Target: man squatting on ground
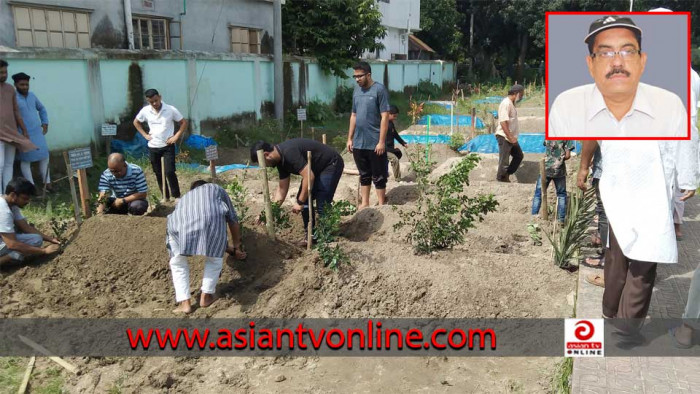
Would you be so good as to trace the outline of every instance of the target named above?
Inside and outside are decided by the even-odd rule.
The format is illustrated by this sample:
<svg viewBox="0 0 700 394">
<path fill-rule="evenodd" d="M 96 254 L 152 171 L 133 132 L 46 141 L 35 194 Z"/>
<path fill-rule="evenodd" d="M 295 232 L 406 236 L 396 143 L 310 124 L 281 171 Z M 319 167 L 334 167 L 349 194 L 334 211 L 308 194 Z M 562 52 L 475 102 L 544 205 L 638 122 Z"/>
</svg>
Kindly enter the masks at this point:
<svg viewBox="0 0 700 394">
<path fill-rule="evenodd" d="M 109 213 L 139 215 L 145 214 L 148 208 L 147 194 L 148 188 L 143 170 L 137 165 L 126 162 L 124 156 L 120 153 L 112 153 L 108 158 L 108 168 L 101 175 L 98 187 L 99 193 L 98 201 L 100 201 L 97 210 L 97 214 Z M 111 193 L 111 196 L 107 197 L 107 193 Z"/>
<path fill-rule="evenodd" d="M 19 177 L 10 181 L 5 190 L 5 194 L 0 197 L 0 265 L 12 261 L 23 261 L 25 256 L 42 255 L 47 255 L 55 253 L 59 250 L 59 240 L 45 235 L 29 224 L 21 213 L 21 209 L 27 205 L 35 192 L 34 184 L 23 178 Z M 44 241 L 52 243 L 45 248 L 41 247 Z"/>
<path fill-rule="evenodd" d="M 303 178 L 293 207 L 293 213 L 302 213 L 305 233 L 308 229 L 309 214 L 308 193 L 308 183 L 312 184 L 312 197 L 319 215 L 323 215 L 326 209 L 330 207 L 344 168 L 344 161 L 338 152 L 327 145 L 308 139 L 297 138 L 285 141 L 275 146 L 260 140 L 251 147 L 251 162 L 258 163 L 257 151 L 263 149 L 267 167 L 277 167 L 279 175 L 279 184 L 274 201 L 280 204 L 286 199 L 290 183 L 290 174 L 298 174 Z M 310 151 L 312 155 L 311 172 L 309 179 L 309 165 L 306 153 Z M 297 244 L 301 246 L 307 246 L 307 236 Z M 314 220 L 311 226 L 316 226 Z"/>
<path fill-rule="evenodd" d="M 353 77 L 358 84 L 353 93 L 353 102 L 348 134 L 347 148 L 352 154 L 360 175 L 361 195 L 362 201 L 358 209 L 368 208 L 371 184 L 374 183 L 379 205 L 384 205 L 386 201 L 387 164 L 386 143 L 389 119 L 389 94 L 386 88 L 381 84 L 372 80 L 370 64 L 362 61 L 353 66 L 354 72 Z"/>
<path fill-rule="evenodd" d="M 132 123 L 138 131 L 148 142 L 150 161 L 159 186 L 159 190 L 163 190 L 162 167 L 161 158 L 165 158 L 165 173 L 168 185 L 165 191 L 165 198 L 169 199 L 171 195 L 174 199 L 179 199 L 181 195 L 178 179 L 176 174 L 175 145 L 182 136 L 187 128 L 187 121 L 175 107 L 164 102 L 156 89 L 148 89 L 144 93 L 149 104 L 141 109 Z M 147 134 L 140 123 L 147 122 L 149 126 L 149 131 Z M 174 131 L 174 121 L 180 125 L 176 134 Z"/>
<path fill-rule="evenodd" d="M 179 313 L 190 313 L 192 309 L 190 298 L 190 285 L 188 256 L 205 256 L 205 261 L 199 305 L 206 308 L 214 302 L 214 295 L 222 268 L 224 252 L 227 252 L 240 261 L 248 256 L 242 249 L 240 228 L 235 210 L 226 191 L 219 186 L 199 179 L 191 185 L 190 191 L 185 194 L 176 206 L 174 211 L 167 218 L 167 227 L 166 244 L 170 254 L 170 266 L 175 290 L 176 300 L 181 305 L 172 312 Z M 231 233 L 232 245 L 227 244 L 227 227 Z"/>
</svg>

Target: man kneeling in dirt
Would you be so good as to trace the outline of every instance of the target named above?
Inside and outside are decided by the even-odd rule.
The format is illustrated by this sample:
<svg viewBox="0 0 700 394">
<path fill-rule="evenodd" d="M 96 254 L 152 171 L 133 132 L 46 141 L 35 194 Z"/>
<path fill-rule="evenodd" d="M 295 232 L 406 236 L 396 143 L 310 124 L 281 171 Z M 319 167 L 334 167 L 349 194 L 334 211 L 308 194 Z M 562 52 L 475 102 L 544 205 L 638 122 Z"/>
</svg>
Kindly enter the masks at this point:
<svg viewBox="0 0 700 394">
<path fill-rule="evenodd" d="M 123 155 L 119 153 L 112 153 L 108 158 L 108 169 L 103 172 L 100 178 L 98 189 L 100 193 L 99 198 L 100 203 L 97 209 L 97 213 L 102 213 L 128 214 L 140 216 L 145 214 L 148 208 L 147 195 L 148 189 L 143 171 L 138 165 L 127 163 Z M 107 197 L 107 193 L 111 191 L 112 196 Z"/>
<path fill-rule="evenodd" d="M 53 254 L 59 250 L 59 240 L 45 235 L 29 224 L 23 216 L 20 210 L 29 203 L 30 199 L 35 193 L 35 186 L 25 178 L 18 177 L 9 182 L 5 190 L 5 194 L 0 197 L 0 265 L 10 261 L 23 261 L 25 256 Z M 42 248 L 43 240 L 52 243 L 45 248 Z"/>
<path fill-rule="evenodd" d="M 167 247 L 171 255 L 170 263 L 177 302 L 181 304 L 172 312 L 179 313 L 191 313 L 189 266 L 187 256 L 206 256 L 201 290 L 200 307 L 207 307 L 213 303 L 215 290 L 222 268 L 224 252 L 228 252 L 235 258 L 241 260 L 246 258 L 246 254 L 241 248 L 241 235 L 237 216 L 228 194 L 219 186 L 199 179 L 191 185 L 190 191 L 183 196 L 172 213 L 167 218 Z M 226 229 L 227 225 L 232 237 L 232 246 L 228 245 Z"/>
<path fill-rule="evenodd" d="M 302 213 L 305 231 L 307 231 L 309 219 L 308 188 L 309 181 L 312 186 L 312 198 L 316 201 L 317 213 L 322 216 L 326 207 L 331 205 L 344 168 L 344 161 L 338 152 L 329 146 L 313 140 L 298 138 L 285 141 L 275 146 L 263 141 L 256 142 L 251 148 L 251 162 L 258 163 L 257 151 L 263 149 L 267 167 L 277 167 L 279 175 L 279 185 L 274 202 L 281 204 L 285 199 L 289 190 L 290 180 L 290 174 L 298 174 L 303 178 L 293 208 L 294 213 Z M 311 171 L 309 180 L 309 165 L 306 154 L 311 151 Z M 304 239 L 298 242 L 299 246 L 307 247 L 307 235 Z M 312 220 L 312 226 L 315 226 L 315 220 Z"/>
</svg>

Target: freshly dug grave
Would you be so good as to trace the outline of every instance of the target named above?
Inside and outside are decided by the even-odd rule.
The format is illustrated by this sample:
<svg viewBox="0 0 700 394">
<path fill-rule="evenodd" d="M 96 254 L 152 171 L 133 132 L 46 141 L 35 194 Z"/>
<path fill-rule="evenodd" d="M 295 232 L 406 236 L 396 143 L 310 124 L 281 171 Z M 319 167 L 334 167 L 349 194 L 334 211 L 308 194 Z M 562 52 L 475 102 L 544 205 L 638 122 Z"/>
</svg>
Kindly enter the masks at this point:
<svg viewBox="0 0 700 394">
<path fill-rule="evenodd" d="M 472 183 L 467 193 L 494 193 L 501 206 L 467 234 L 466 244 L 428 256 L 415 256 L 404 238 L 408 230 L 393 230 L 400 217 L 390 206 L 369 208 L 345 219 L 339 241 L 351 261 L 336 272 L 325 269 L 315 256 L 286 243 L 304 234 L 299 216 L 291 216 L 292 228 L 281 235 L 282 241 L 271 242 L 261 227 L 249 223 L 243 240 L 250 257 L 244 262 L 226 261 L 217 292 L 220 297 L 210 308 L 195 310 L 192 317 L 493 317 L 569 317 L 573 308 L 567 301 L 575 287 L 575 276 L 552 266 L 550 247 L 534 246 L 526 230 L 534 184 L 496 183 L 493 175 Z M 64 376 L 70 392 L 106 392 L 118 386 L 122 392 L 218 392 L 235 390 L 247 392 L 292 391 L 386 391 L 407 390 L 499 392 L 522 389 L 529 392 L 546 390 L 556 359 L 380 358 L 205 358 L 70 359 L 87 373 L 78 377 Z M 174 299 L 165 246 L 165 211 L 154 217 L 103 216 L 87 220 L 63 254 L 48 262 L 1 270 L 0 289 L 1 294 L 0 317 L 170 317 Z M 388 199 L 400 209 L 412 209 L 418 196 L 414 184 L 389 182 Z M 256 217 L 261 208 L 260 181 L 253 176 L 246 178 L 252 215 Z M 191 287 L 196 296 L 201 280 L 202 260 L 191 259 Z M 354 176 L 345 176 L 340 186 L 356 193 Z M 493 164 L 488 158 L 473 171 L 487 174 Z"/>
</svg>

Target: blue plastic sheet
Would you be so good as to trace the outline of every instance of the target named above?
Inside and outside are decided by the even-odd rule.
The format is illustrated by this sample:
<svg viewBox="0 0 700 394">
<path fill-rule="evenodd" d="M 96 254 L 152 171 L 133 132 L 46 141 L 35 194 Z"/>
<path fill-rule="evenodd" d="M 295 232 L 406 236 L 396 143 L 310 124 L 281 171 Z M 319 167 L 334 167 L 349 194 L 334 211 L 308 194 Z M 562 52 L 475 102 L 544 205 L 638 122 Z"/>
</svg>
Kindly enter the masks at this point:
<svg viewBox="0 0 700 394">
<path fill-rule="evenodd" d="M 439 101 L 426 101 L 425 104 L 441 106 L 446 108 L 449 109 L 452 107 L 452 103 L 451 102 Z"/>
<path fill-rule="evenodd" d="M 446 115 L 430 114 L 432 115 L 427 115 L 420 118 L 417 124 L 422 125 L 427 125 L 427 116 L 430 116 L 431 120 L 431 125 L 436 126 L 450 126 L 450 115 Z M 452 124 L 456 126 L 457 125 L 470 127 L 472 120 L 470 115 L 455 115 L 452 120 Z M 476 128 L 484 128 L 485 126 L 484 122 L 478 117 L 476 119 Z"/>
<path fill-rule="evenodd" d="M 480 135 L 471 140 L 458 149 L 461 151 L 465 151 L 483 153 L 499 153 L 497 140 L 494 134 L 488 134 L 486 135 Z M 525 133 L 519 135 L 518 142 L 524 153 L 545 153 L 545 148 L 544 143 L 546 135 L 538 133 Z M 581 145 L 580 142 L 575 142 L 575 151 L 580 153 L 581 149 Z"/>
<path fill-rule="evenodd" d="M 216 166 L 216 173 L 219 174 L 227 171 L 241 169 L 259 169 L 259 166 L 248 166 L 244 164 L 227 164 L 229 165 Z M 195 170 L 204 173 L 209 173 L 209 167 L 207 166 L 195 163 L 177 163 L 175 168 L 182 169 Z"/>
<path fill-rule="evenodd" d="M 424 135 L 401 135 L 401 138 L 409 144 L 428 144 L 426 143 L 435 144 L 449 144 L 451 139 L 449 135 L 444 135 L 437 134 L 428 136 Z"/>
<path fill-rule="evenodd" d="M 505 97 L 497 96 L 490 96 L 483 99 L 478 100 L 474 101 L 474 103 L 479 104 L 496 104 L 500 103 L 503 99 Z"/>
<path fill-rule="evenodd" d="M 140 159 L 144 157 L 148 157 L 149 153 L 147 142 L 148 142 L 140 133 L 136 133 L 135 137 L 131 141 L 117 140 L 115 139 L 111 141 L 111 151 L 121 153 L 129 157 Z"/>
<path fill-rule="evenodd" d="M 211 138 L 199 135 L 190 135 L 184 142 L 186 146 L 196 149 L 204 149 L 208 146 L 213 145 L 217 145 L 216 141 Z"/>
</svg>

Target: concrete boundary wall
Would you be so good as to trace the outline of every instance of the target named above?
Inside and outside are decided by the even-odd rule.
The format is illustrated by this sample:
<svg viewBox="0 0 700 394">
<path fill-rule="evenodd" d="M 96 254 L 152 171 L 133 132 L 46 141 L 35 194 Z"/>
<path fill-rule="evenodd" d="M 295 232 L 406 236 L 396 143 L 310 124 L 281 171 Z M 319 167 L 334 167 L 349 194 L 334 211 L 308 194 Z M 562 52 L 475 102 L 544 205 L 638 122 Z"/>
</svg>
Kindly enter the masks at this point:
<svg viewBox="0 0 700 394">
<path fill-rule="evenodd" d="M 8 74 L 24 72 L 32 76 L 31 89 L 48 108 L 51 131 L 46 135 L 50 149 L 58 150 L 95 143 L 101 144 L 100 127 L 103 122 L 126 121 L 130 117 L 129 88 L 129 68 L 135 62 L 141 70 L 143 89 L 154 88 L 159 89 L 164 101 L 177 107 L 192 122 L 191 131 L 198 134 L 204 121 L 245 116 L 260 119 L 266 115 L 265 108 L 269 108 L 274 99 L 273 57 L 256 55 L 221 54 L 184 51 L 160 51 L 37 49 L 12 52 L 0 52 L 0 57 L 9 62 Z M 312 100 L 330 104 L 334 101 L 337 88 L 341 86 L 354 86 L 354 80 L 324 74 L 313 58 L 285 57 L 285 95 L 287 108 L 305 105 Z M 454 63 L 439 61 L 392 61 L 370 60 L 374 80 L 388 83 L 389 90 L 398 91 L 426 80 L 441 86 L 456 79 Z"/>
</svg>

